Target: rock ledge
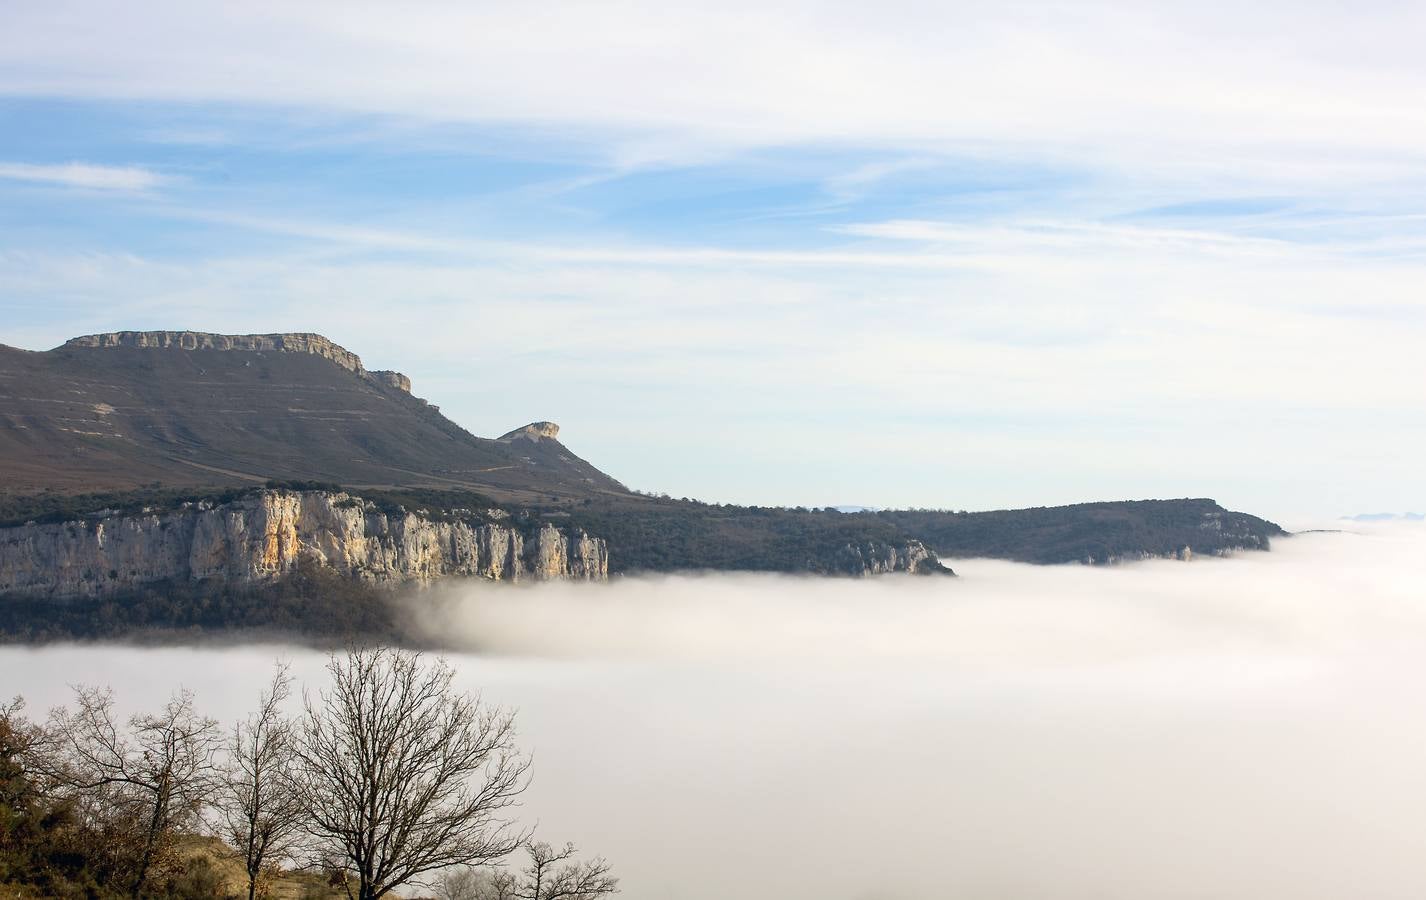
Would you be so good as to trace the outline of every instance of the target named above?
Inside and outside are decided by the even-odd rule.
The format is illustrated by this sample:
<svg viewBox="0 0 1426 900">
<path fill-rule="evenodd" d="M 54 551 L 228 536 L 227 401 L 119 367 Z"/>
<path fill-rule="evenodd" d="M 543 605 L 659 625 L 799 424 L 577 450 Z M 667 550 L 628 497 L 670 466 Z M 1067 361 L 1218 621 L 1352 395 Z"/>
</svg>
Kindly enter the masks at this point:
<svg viewBox="0 0 1426 900">
<path fill-rule="evenodd" d="M 174 349 L 185 351 L 208 350 L 246 352 L 304 353 L 319 356 L 361 377 L 410 393 L 411 380 L 401 373 L 387 370 L 366 371 L 357 355 L 317 333 L 284 333 L 233 335 L 191 331 L 120 331 L 75 337 L 65 343 L 64 347 L 96 348 Z"/>
<path fill-rule="evenodd" d="M 536 442 L 546 438 L 551 439 L 557 439 L 560 428 L 556 423 L 545 421 L 537 421 L 511 431 L 501 436 L 498 440 L 508 442 L 519 439 L 530 440 Z"/>
</svg>

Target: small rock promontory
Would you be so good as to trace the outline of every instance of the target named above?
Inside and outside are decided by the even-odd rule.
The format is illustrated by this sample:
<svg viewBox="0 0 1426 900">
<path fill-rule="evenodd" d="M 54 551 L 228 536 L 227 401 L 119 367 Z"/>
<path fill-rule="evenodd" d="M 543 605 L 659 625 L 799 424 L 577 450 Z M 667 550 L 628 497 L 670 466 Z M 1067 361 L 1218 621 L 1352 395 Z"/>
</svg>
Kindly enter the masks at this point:
<svg viewBox="0 0 1426 900">
<path fill-rule="evenodd" d="M 523 439 L 537 442 L 543 439 L 557 439 L 560 429 L 556 423 L 547 421 L 538 421 L 508 432 L 497 439 L 503 442 L 510 442 L 517 439 Z"/>
</svg>

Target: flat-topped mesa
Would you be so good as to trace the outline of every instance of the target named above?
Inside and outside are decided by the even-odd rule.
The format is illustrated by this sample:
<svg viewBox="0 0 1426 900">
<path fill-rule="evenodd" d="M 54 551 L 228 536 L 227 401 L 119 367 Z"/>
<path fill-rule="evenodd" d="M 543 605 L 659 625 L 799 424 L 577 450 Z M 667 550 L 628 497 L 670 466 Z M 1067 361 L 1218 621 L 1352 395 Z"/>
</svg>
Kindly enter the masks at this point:
<svg viewBox="0 0 1426 900">
<path fill-rule="evenodd" d="M 560 430 L 558 424 L 548 421 L 537 421 L 511 431 L 501 436 L 498 440 L 508 442 L 518 439 L 528 440 L 538 442 L 543 438 L 556 439 Z"/>
<path fill-rule="evenodd" d="M 75 337 L 66 342 L 65 347 L 164 349 L 304 353 L 320 356 L 355 374 L 367 376 L 360 357 L 319 334 L 311 333 L 288 333 L 233 335 L 188 331 L 123 331 Z M 398 386 L 394 381 L 382 378 L 383 383 Z M 399 373 L 380 373 L 394 375 Z"/>
</svg>

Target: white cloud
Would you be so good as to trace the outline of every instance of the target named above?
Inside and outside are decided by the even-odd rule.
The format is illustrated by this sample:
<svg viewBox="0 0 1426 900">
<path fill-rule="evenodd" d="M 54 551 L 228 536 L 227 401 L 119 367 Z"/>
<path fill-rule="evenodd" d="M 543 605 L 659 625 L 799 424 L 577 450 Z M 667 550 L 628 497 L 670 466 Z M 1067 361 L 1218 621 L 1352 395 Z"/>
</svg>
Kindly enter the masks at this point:
<svg viewBox="0 0 1426 900">
<path fill-rule="evenodd" d="M 77 333 L 118 328 L 196 327 L 219 331 L 314 330 L 347 345 L 376 367 L 406 370 L 420 393 L 477 434 L 496 434 L 536 417 L 561 421 L 573 449 L 635 486 L 725 501 L 992 507 L 1106 498 L 1195 494 L 1265 514 L 1403 507 L 1426 424 L 1418 414 L 1426 309 L 1415 287 L 1426 275 L 1421 259 L 1380 259 L 1352 244 L 1322 248 L 1182 229 L 1072 227 L 1008 221 L 973 227 L 935 223 L 867 225 L 864 245 L 828 252 L 731 251 L 642 244 L 570 247 L 292 224 L 280 233 L 317 238 L 273 256 L 166 262 L 135 256 L 0 253 L 0 288 L 18 313 L 28 303 L 45 310 L 46 328 L 9 329 L 4 341 L 42 349 Z"/>
<path fill-rule="evenodd" d="M 35 164 L 8 162 L 0 162 L 0 179 L 34 182 L 84 189 L 108 191 L 141 192 L 157 187 L 169 181 L 168 177 L 141 167 L 99 165 L 75 162 L 63 164 Z"/>
<path fill-rule="evenodd" d="M 835 202 L 901 177 L 925 178 L 928 203 L 875 220 L 760 246 L 621 240 L 512 241 L 499 231 L 456 233 L 391 226 L 430 213 L 417 202 L 398 219 L 321 222 L 242 181 L 204 199 L 209 208 L 160 212 L 286 237 L 270 257 L 218 255 L 173 262 L 142 256 L 12 252 L 0 259 L 0 287 L 18 315 L 0 340 L 38 347 L 101 328 L 190 326 L 239 331 L 324 330 L 381 365 L 410 369 L 423 393 L 477 432 L 494 433 L 537 417 L 561 418 L 580 451 L 638 485 L 727 500 L 1005 505 L 1168 491 L 1206 493 L 1259 509 L 1392 507 L 1425 447 L 1420 419 L 1423 251 L 1417 206 L 1426 193 L 1426 63 L 1419 51 L 1420 4 L 1087 2 L 706 4 L 683 0 L 606 4 L 421 2 L 393 5 L 162 0 L 134 8 L 65 0 L 11 4 L 0 37 L 0 95 L 172 101 L 240 111 L 242 138 L 205 127 L 172 129 L 168 140 L 243 143 L 276 119 L 312 123 L 333 146 L 389 128 L 406 152 L 428 139 L 456 146 L 472 132 L 428 123 L 528 127 L 548 145 L 602 148 L 609 167 L 529 190 L 551 190 L 633 167 L 770 148 L 787 172 L 807 144 L 839 145 L 806 172 Z M 1016 197 L 975 222 L 941 211 L 935 185 L 965 159 L 992 159 Z M 1132 210 L 1235 195 L 1292 197 L 1294 214 L 1270 223 L 1121 217 Z M 143 169 L 10 164 L 0 174 L 96 188 L 152 189 L 166 177 Z M 849 159 L 844 174 L 828 176 L 827 158 Z M 499 390 L 511 371 L 521 371 L 519 390 Z"/>
<path fill-rule="evenodd" d="M 517 707 L 520 745 L 534 755 L 533 782 L 517 815 L 549 841 L 571 840 L 611 860 L 626 900 L 711 900 L 1015 898 L 1019 900 L 1259 900 L 1263 898 L 1415 900 L 1426 892 L 1419 800 L 1426 790 L 1420 686 L 1426 678 L 1426 526 L 1404 526 L 1282 539 L 1271 553 L 1183 563 L 1162 561 L 1105 569 L 966 562 L 960 579 L 801 579 L 766 576 L 636 579 L 604 585 L 458 585 L 414 597 L 433 634 L 479 652 L 452 653 L 460 685 L 493 704 Z M 124 714 L 158 708 L 180 678 L 205 712 L 227 723 L 245 716 L 278 655 L 313 692 L 324 684 L 323 654 L 279 646 L 146 647 L 54 645 L 0 648 L 0 681 L 37 715 L 68 698 L 72 682 L 111 684 Z"/>
<path fill-rule="evenodd" d="M 733 149 L 830 141 L 920 151 L 976 151 L 1198 178 L 1379 180 L 1386 167 L 1420 176 L 1426 125 L 1419 113 L 1426 72 L 1416 43 L 1423 13 L 1413 4 L 1377 4 L 1368 11 L 1327 2 L 1242 4 L 1002 3 L 883 4 L 634 2 L 621 4 L 421 2 L 390 6 L 327 2 L 231 4 L 201 1 L 146 3 L 141 13 L 101 2 L 25 3 L 9 11 L 0 50 L 5 72 L 0 91 L 13 94 L 246 102 L 444 121 L 556 125 L 568 135 L 602 133 L 613 157 L 625 163 L 697 158 Z"/>
</svg>

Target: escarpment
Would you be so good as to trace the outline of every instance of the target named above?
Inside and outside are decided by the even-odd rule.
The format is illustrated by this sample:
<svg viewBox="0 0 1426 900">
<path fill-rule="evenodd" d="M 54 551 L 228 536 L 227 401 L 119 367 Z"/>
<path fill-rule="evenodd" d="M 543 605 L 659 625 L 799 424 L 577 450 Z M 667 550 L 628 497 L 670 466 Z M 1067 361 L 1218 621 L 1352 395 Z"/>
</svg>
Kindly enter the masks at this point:
<svg viewBox="0 0 1426 900">
<path fill-rule="evenodd" d="M 306 570 L 309 558 L 342 577 L 372 584 L 422 582 L 455 574 L 507 581 L 686 571 L 752 571 L 828 575 L 947 572 L 938 559 L 996 558 L 1038 563 L 1106 563 L 1155 557 L 1191 558 L 1265 549 L 1285 532 L 1272 522 L 1224 508 L 1208 498 L 1120 501 L 980 512 L 922 509 L 845 512 L 832 508 L 738 506 L 634 491 L 572 452 L 557 424 L 542 418 L 490 440 L 474 435 L 411 391 L 411 380 L 397 371 L 365 368 L 360 357 L 317 333 L 230 334 L 177 330 L 112 332 L 79 337 L 51 350 L 35 351 L 0 345 L 0 524 L 0 543 L 0 592 L 50 596 L 117 597 L 136 586 L 169 580 L 259 582 Z M 562 406 L 582 404 L 577 395 L 552 400 Z"/>
<path fill-rule="evenodd" d="M 609 574 L 606 543 L 578 529 L 542 524 L 523 529 L 505 520 L 503 511 L 473 512 L 464 517 L 435 517 L 404 510 L 390 513 L 345 492 L 264 490 L 225 504 L 191 503 L 175 510 L 134 515 L 101 515 L 63 523 L 22 525 L 0 529 L 0 594 L 61 598 L 113 596 L 153 582 L 217 579 L 236 585 L 276 580 L 307 558 L 346 577 L 383 585 L 422 584 L 456 575 L 500 581 L 605 580 Z"/>
<path fill-rule="evenodd" d="M 893 573 L 955 575 L 953 571 L 940 562 L 936 554 L 929 550 L 921 541 L 912 539 L 899 544 L 878 542 L 860 545 L 848 544 L 839 551 L 836 558 L 837 569 L 845 574 L 858 575 L 873 575 Z"/>
<path fill-rule="evenodd" d="M 363 366 L 359 356 L 317 333 L 281 333 L 234 335 L 189 331 L 122 331 L 80 336 L 67 341 L 65 347 L 100 348 L 125 348 L 193 351 L 200 350 L 309 354 L 325 359 L 350 372 L 410 393 L 411 383 L 408 377 L 398 372 L 382 370 L 368 372 Z"/>
</svg>

